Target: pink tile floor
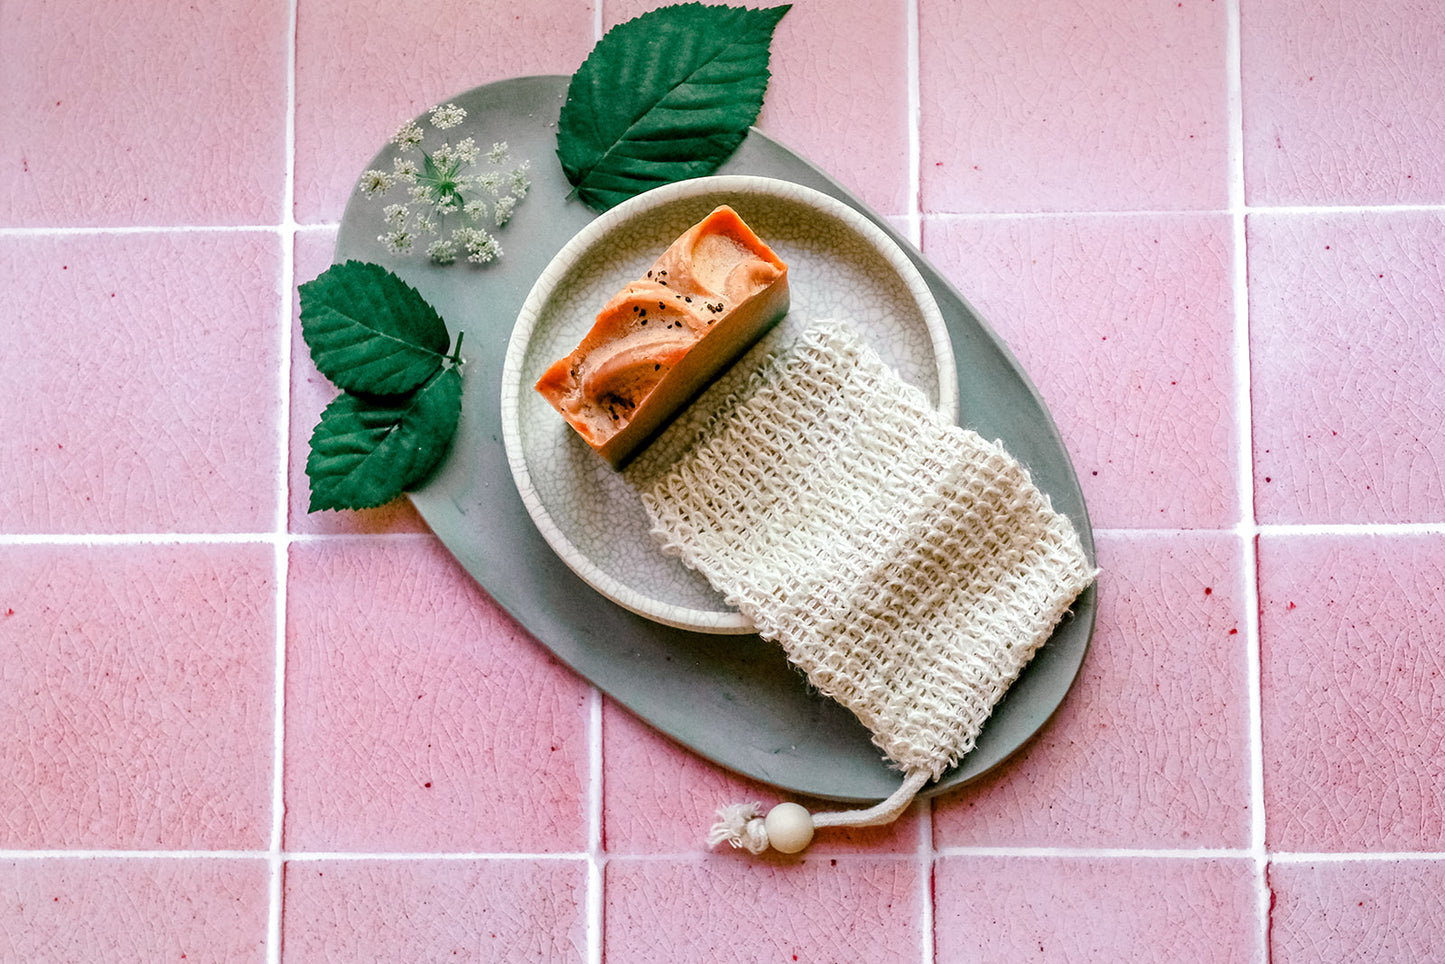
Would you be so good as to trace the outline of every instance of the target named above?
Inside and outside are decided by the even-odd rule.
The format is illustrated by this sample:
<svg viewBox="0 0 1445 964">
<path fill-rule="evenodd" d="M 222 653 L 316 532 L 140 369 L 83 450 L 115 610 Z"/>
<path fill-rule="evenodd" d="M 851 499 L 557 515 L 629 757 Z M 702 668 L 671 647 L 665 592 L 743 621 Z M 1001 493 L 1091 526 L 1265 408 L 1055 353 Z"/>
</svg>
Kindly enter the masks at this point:
<svg viewBox="0 0 1445 964">
<path fill-rule="evenodd" d="M 328 391 L 298 339 L 294 286 L 325 267 L 351 181 L 395 124 L 448 95 L 508 75 L 572 72 L 604 28 L 655 5 L 651 0 L 271 0 L 215 3 L 15 0 L 0 6 L 0 774 L 0 961 L 18 961 L 999 961 L 1434 961 L 1445 955 L 1445 105 L 1445 7 L 1402 0 L 1322 6 L 1300 0 L 798 0 L 779 28 L 762 129 L 828 169 L 913 237 L 1009 342 L 1054 412 L 1089 499 L 1103 571 L 1097 634 L 1075 689 L 1035 741 L 978 784 L 915 805 L 896 827 L 827 836 L 801 859 L 708 852 L 702 835 L 718 800 L 771 793 L 676 746 L 570 673 L 493 604 L 402 502 L 369 512 L 307 516 L 301 459 Z"/>
</svg>

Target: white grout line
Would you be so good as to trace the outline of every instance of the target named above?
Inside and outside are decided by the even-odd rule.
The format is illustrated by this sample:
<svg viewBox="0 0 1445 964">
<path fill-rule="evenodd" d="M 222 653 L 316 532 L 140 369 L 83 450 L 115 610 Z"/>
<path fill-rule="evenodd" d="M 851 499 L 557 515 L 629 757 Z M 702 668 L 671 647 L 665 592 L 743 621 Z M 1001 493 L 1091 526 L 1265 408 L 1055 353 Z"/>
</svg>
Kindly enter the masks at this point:
<svg viewBox="0 0 1445 964">
<path fill-rule="evenodd" d="M 1397 523 L 1270 523 L 1249 522 L 1247 517 L 1251 510 L 1246 505 L 1244 518 L 1233 526 L 1196 528 L 1143 528 L 1093 527 L 1095 533 L 1106 533 L 1113 536 L 1154 536 L 1177 537 L 1199 534 L 1234 532 L 1272 536 L 1401 536 L 1445 534 L 1445 522 Z M 1246 433 L 1241 439 L 1242 446 L 1250 444 Z M 1253 498 L 1246 492 L 1241 492 L 1242 499 Z M 1245 480 L 1252 490 L 1252 480 Z M 1247 453 L 1246 459 L 1252 457 L 1252 453 Z"/>
<path fill-rule="evenodd" d="M 164 234 L 192 233 L 273 233 L 278 226 L 274 224 L 200 224 L 192 225 L 176 224 L 178 225 L 75 226 L 0 227 L 0 238 L 14 237 L 19 238 L 33 237 L 68 236 Z"/>
<path fill-rule="evenodd" d="M 289 852 L 283 851 L 282 856 L 288 862 L 315 862 L 324 861 L 347 862 L 376 861 L 477 861 L 500 862 L 537 861 L 550 862 L 586 862 L 591 857 L 585 852 L 527 853 L 439 851 L 397 852 Z"/>
<path fill-rule="evenodd" d="M 1226 9 L 1226 61 L 1230 179 L 1228 191 L 1233 235 L 1232 282 L 1234 305 L 1234 366 L 1239 500 L 1244 612 L 1242 642 L 1245 649 L 1248 696 L 1249 774 L 1251 823 L 1250 850 L 1255 869 L 1258 958 L 1267 962 L 1271 959 L 1270 918 L 1273 901 L 1269 883 L 1263 759 L 1262 674 L 1259 623 L 1257 546 L 1260 529 L 1254 508 L 1251 376 L 1246 220 L 1249 215 L 1245 190 L 1241 11 L 1240 0 L 1231 0 Z"/>
<path fill-rule="evenodd" d="M 595 686 L 589 690 L 587 709 L 588 767 L 587 820 L 587 893 L 586 899 L 587 957 L 589 964 L 603 964 L 604 881 L 603 870 L 606 860 L 603 843 L 604 784 L 603 767 L 603 696 Z"/>
<path fill-rule="evenodd" d="M 1316 863 L 1388 863 L 1412 861 L 1420 862 L 1445 861 L 1445 854 L 1408 851 L 1398 852 L 1274 852 L 1270 854 L 1270 862 L 1279 864 Z"/>
<path fill-rule="evenodd" d="M 939 858 L 976 857 L 1024 859 L 1059 859 L 1072 860 L 1089 859 L 1112 860 L 1140 859 L 1207 860 L 1229 859 L 1250 860 L 1255 857 L 1254 849 L 1208 848 L 1185 849 L 1084 847 L 1078 848 L 1054 847 L 1023 847 L 960 846 L 939 849 Z"/>
<path fill-rule="evenodd" d="M 295 125 L 297 38 L 299 0 L 289 0 L 287 20 L 287 40 L 285 140 L 285 173 L 283 183 L 281 221 L 278 231 L 282 252 L 279 331 L 279 399 L 276 432 L 280 451 L 275 492 L 276 510 L 273 526 L 275 540 L 276 614 L 273 681 L 272 818 L 268 859 L 270 869 L 267 928 L 267 964 L 280 964 L 282 955 L 285 859 L 284 850 L 285 783 L 284 779 L 287 605 L 289 585 L 289 513 L 290 405 L 292 322 L 292 291 L 294 284 L 295 227 L 294 214 L 295 180 Z"/>
<path fill-rule="evenodd" d="M 270 870 L 269 885 L 267 961 L 279 962 L 281 953 L 284 858 L 282 850 L 284 826 L 284 748 L 286 635 L 288 572 L 288 549 L 286 541 L 278 538 L 275 549 L 276 593 L 276 615 L 273 682 L 272 817 L 269 848 L 267 855 Z"/>
<path fill-rule="evenodd" d="M 1264 214 L 1274 216 L 1303 216 L 1349 214 L 1376 214 L 1445 213 L 1445 205 L 1436 204 L 1384 205 L 1359 204 L 1355 205 L 1305 205 L 1293 206 L 1271 205 L 1246 205 L 1241 201 L 1238 208 L 1232 205 L 1224 208 L 1151 208 L 1106 210 L 1064 208 L 1026 211 L 945 211 L 927 213 L 922 217 L 929 221 L 1039 220 L 1069 218 L 1190 217 L 1214 215 L 1229 216 L 1241 208 L 1251 214 Z M 1235 179 L 1231 175 L 1231 188 Z"/>
<path fill-rule="evenodd" d="M 1235 214 L 1235 207 L 1219 209 L 1199 208 L 1161 209 L 1150 208 L 1106 210 L 1090 209 L 1063 209 L 1024 211 L 968 211 L 919 213 L 919 219 L 929 221 L 968 220 L 1012 220 L 1065 218 L 1157 216 L 1191 217 Z M 0 238 L 178 233 L 227 233 L 272 232 L 278 228 L 275 224 L 177 224 L 173 225 L 0 227 Z M 1445 213 L 1445 204 L 1363 204 L 1260 205 L 1244 206 L 1248 213 L 1282 216 L 1307 215 Z M 340 222 L 327 221 L 312 223 L 290 223 L 297 231 L 336 230 Z M 289 209 L 285 216 L 289 222 L 293 216 Z M 913 70 L 917 65 L 911 62 L 908 69 Z M 910 110 L 914 109 L 910 90 Z M 910 153 L 916 146 L 910 143 Z"/>
<path fill-rule="evenodd" d="M 275 532 L 255 532 L 251 533 L 123 533 L 111 534 L 99 533 L 77 534 L 58 533 L 36 534 L 12 534 L 0 535 L 0 546 L 50 545 L 99 546 L 221 544 L 269 544 L 276 539 Z"/>
<path fill-rule="evenodd" d="M 936 916 L 933 895 L 933 878 L 936 856 L 933 817 L 934 808 L 931 800 L 925 799 L 915 804 L 923 810 L 920 821 L 918 866 L 920 877 L 920 908 L 921 912 L 920 931 L 920 959 L 923 964 L 934 964 L 936 955 Z"/>
<path fill-rule="evenodd" d="M 75 861 L 110 859 L 191 860 L 267 860 L 270 855 L 270 850 L 155 850 L 95 849 L 60 849 L 54 850 L 37 849 L 33 850 L 0 850 L 0 861 L 70 860 Z"/>
<path fill-rule="evenodd" d="M 1426 523 L 1361 523 L 1263 524 L 1255 524 L 1254 528 L 1258 533 L 1268 535 L 1323 536 L 1340 535 L 1383 535 L 1387 536 L 1440 535 L 1445 534 L 1445 522 L 1430 522 Z"/>
<path fill-rule="evenodd" d="M 908 236 L 919 252 L 923 249 L 921 121 L 921 82 L 919 0 L 908 0 L 905 7 L 907 60 L 907 162 Z M 915 805 L 921 809 L 917 864 L 919 876 L 919 958 L 922 964 L 934 964 L 936 953 L 936 918 L 933 894 L 933 876 L 936 856 L 933 827 L 933 806 L 931 800 L 922 800 Z"/>
<path fill-rule="evenodd" d="M 939 859 L 976 857 L 1024 859 L 1101 860 L 1157 859 L 1187 860 L 1254 859 L 1252 848 L 1190 849 L 957 846 L 930 851 L 930 856 Z M 463 861 L 490 862 L 563 862 L 592 863 L 594 855 L 588 852 L 399 851 L 382 852 L 320 851 L 280 851 L 279 858 L 286 862 L 368 862 Z M 272 850 L 210 850 L 36 849 L 32 850 L 0 850 L 0 862 L 14 861 L 161 860 L 268 861 L 279 854 Z M 1406 851 L 1350 852 L 1275 851 L 1269 854 L 1271 863 L 1390 863 L 1404 861 L 1445 862 L 1445 852 Z M 857 851 L 829 854 L 830 860 L 866 862 L 886 860 L 918 862 L 918 853 Z M 696 851 L 683 850 L 674 852 L 614 855 L 608 859 L 632 862 L 691 860 L 707 856 Z"/>
<path fill-rule="evenodd" d="M 918 0 L 909 0 L 906 6 L 907 88 L 908 135 L 907 154 L 908 175 L 907 186 L 908 208 L 908 235 L 915 247 L 922 251 L 921 158 L 921 82 L 919 16 Z"/>
</svg>

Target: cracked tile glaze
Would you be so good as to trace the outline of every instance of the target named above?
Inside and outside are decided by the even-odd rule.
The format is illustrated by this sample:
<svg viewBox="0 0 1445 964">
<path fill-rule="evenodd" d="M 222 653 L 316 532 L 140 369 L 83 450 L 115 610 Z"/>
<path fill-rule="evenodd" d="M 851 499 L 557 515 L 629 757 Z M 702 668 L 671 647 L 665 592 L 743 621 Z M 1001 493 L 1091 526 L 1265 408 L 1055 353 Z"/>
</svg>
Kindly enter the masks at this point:
<svg viewBox="0 0 1445 964">
<path fill-rule="evenodd" d="M 695 179 L 653 190 L 602 215 L 567 244 L 539 278 L 523 306 L 510 343 L 502 377 L 501 412 L 509 463 L 526 508 L 547 542 L 582 579 L 625 608 L 669 625 L 705 632 L 750 633 L 747 620 L 727 607 L 701 576 L 660 553 L 652 539 L 637 489 L 642 478 L 670 463 L 694 437 L 721 397 L 735 390 L 773 354 L 818 320 L 833 318 L 850 321 L 903 379 L 918 387 L 951 418 L 957 417 L 957 383 L 952 349 L 937 305 L 907 256 L 871 222 L 844 204 L 803 186 L 758 176 L 726 176 Z M 642 276 L 672 241 L 721 203 L 728 203 L 789 266 L 791 305 L 788 315 L 734 366 L 719 377 L 621 474 L 597 456 L 532 387 L 547 365 L 573 350 L 594 322 L 598 309 L 628 282 Z"/>
</svg>

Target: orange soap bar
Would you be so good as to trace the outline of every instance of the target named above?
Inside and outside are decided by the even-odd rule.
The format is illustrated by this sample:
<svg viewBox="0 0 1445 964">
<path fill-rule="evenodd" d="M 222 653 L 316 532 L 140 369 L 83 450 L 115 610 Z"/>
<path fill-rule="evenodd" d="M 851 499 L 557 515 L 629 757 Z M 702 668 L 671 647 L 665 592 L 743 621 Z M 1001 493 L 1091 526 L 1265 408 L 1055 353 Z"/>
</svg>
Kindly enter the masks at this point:
<svg viewBox="0 0 1445 964">
<path fill-rule="evenodd" d="M 725 367 L 731 364 L 788 312 L 789 300 L 787 265 L 746 225 L 733 209 L 723 204 L 673 242 L 643 278 L 627 285 L 601 309 L 592 328 L 573 352 L 551 364 L 535 386 L 577 433 L 615 468 L 628 458 Z"/>
</svg>

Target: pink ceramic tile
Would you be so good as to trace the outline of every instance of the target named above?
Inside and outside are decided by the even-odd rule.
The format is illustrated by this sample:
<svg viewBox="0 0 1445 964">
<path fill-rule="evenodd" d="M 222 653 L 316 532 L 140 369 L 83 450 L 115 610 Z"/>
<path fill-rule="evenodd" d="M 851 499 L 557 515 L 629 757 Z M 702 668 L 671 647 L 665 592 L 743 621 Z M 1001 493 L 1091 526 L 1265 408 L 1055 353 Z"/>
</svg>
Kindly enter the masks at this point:
<svg viewBox="0 0 1445 964">
<path fill-rule="evenodd" d="M 274 527 L 278 466 L 278 244 L 269 233 L 189 233 L 0 238 L 0 314 L 9 321 L 0 342 L 0 378 L 7 400 L 0 408 L 0 465 L 7 466 L 0 490 L 0 530 L 20 533 L 258 531 Z"/>
<path fill-rule="evenodd" d="M 1266 960 L 1258 920 L 1255 871 L 1250 861 L 1153 858 L 1034 858 L 952 857 L 939 860 L 935 874 L 936 960 L 985 964 L 1025 960 L 1066 961 L 1076 964 L 1128 961 L 1255 962 Z"/>
<path fill-rule="evenodd" d="M 582 63 L 594 40 L 592 4 L 586 0 L 442 0 L 299 0 L 297 11 L 295 162 L 295 217 L 300 222 L 338 221 L 358 176 L 399 125 L 437 103 L 481 84 L 527 74 L 570 74 Z M 534 165 L 553 159 L 534 158 Z"/>
<path fill-rule="evenodd" d="M 305 467 L 310 448 L 309 440 L 326 405 L 338 395 L 338 389 L 316 370 L 302 336 L 299 315 L 299 297 L 292 286 L 293 320 L 291 359 L 290 447 L 289 460 L 289 527 L 291 532 L 311 534 L 425 532 L 427 527 L 408 499 L 402 496 L 379 508 L 363 510 L 309 512 L 310 489 Z M 331 265 L 336 233 L 333 227 L 296 231 L 294 249 L 294 278 L 297 285 L 313 280 Z"/>
<path fill-rule="evenodd" d="M 1011 347 L 1050 407 L 1079 474 L 1093 524 L 1100 527 L 1219 527 L 1233 524 L 1240 516 L 1237 492 L 1230 223 L 1225 217 L 1132 215 L 1025 218 L 929 218 L 924 225 L 925 251 Z"/>
<path fill-rule="evenodd" d="M 1445 217 L 1433 212 L 1351 212 L 1326 214 L 1252 215 L 1247 222 L 1256 515 L 1261 522 L 1437 522 L 1445 520 L 1445 424 L 1439 416 L 1445 405 L 1445 256 Z"/>
<path fill-rule="evenodd" d="M 7 961 L 219 961 L 260 964 L 267 959 L 268 867 L 264 861 L 236 859 L 95 859 L 23 859 L 0 863 L 0 959 Z"/>
<path fill-rule="evenodd" d="M 283 934 L 287 964 L 334 961 L 583 962 L 587 943 L 585 911 L 587 870 L 584 861 L 364 860 L 292 861 L 286 865 Z"/>
<path fill-rule="evenodd" d="M 270 839 L 274 660 L 274 554 L 268 545 L 7 548 L 0 549 L 0 705 L 0 848 L 240 849 L 264 847 Z"/>
<path fill-rule="evenodd" d="M 1274 900 L 1271 916 L 1271 961 L 1275 964 L 1312 964 L 1316 962 L 1439 961 L 1445 956 L 1445 862 L 1433 859 L 1297 863 L 1273 863 L 1268 872 Z"/>
<path fill-rule="evenodd" d="M 1247 652 L 1243 632 L 1243 543 L 1224 534 L 1137 535 L 1099 533 L 1100 608 L 1091 647 L 1075 687 L 1048 726 L 1012 760 L 976 784 L 935 799 L 934 840 L 937 846 L 1068 846 L 1142 848 L 1235 848 L 1247 846 L 1250 822 Z"/>
<path fill-rule="evenodd" d="M 439 544 L 428 536 L 402 539 L 328 539 L 294 545 L 289 568 L 286 727 L 286 844 L 290 851 L 566 852 L 584 849 L 588 751 L 585 718 L 586 688 L 502 613 Z"/>
<path fill-rule="evenodd" d="M 1445 851 L 1445 664 L 1438 642 L 1445 637 L 1445 617 L 1440 606 L 1445 578 L 1445 539 L 1440 536 L 1324 536 L 1290 537 L 1264 535 L 1259 545 L 1264 773 L 1267 836 L 1271 849 L 1311 851 Z"/>
<path fill-rule="evenodd" d="M 59 0 L 55 2 L 8 3 L 0 12 L 0 208 L 0 224 L 32 226 L 215 224 L 269 223 L 279 218 L 285 170 L 287 3 L 283 0 L 201 5 L 172 0 L 135 5 L 116 0 Z"/>
<path fill-rule="evenodd" d="M 1437 94 L 1445 82 L 1445 6 L 1413 0 L 1382 0 L 1322 8 L 1308 0 L 1255 0 L 1241 5 L 1241 45 L 1246 194 L 1249 204 L 1376 203 L 1438 202 L 1445 198 L 1445 165 L 1440 146 L 1445 137 L 1445 103 Z"/>
<path fill-rule="evenodd" d="M 1026 13 L 1010 3 L 926 1 L 919 4 L 922 198 L 924 211 L 1007 211 L 1217 209 L 1228 203 L 1226 4 L 1204 1 L 1120 4 L 1107 0 L 1047 0 L 1029 5 Z"/>
<path fill-rule="evenodd" d="M 778 24 L 771 49 L 769 86 L 758 122 L 759 129 L 818 165 L 883 214 L 901 214 L 911 209 L 915 201 L 909 195 L 907 4 L 901 0 L 830 0 L 826 3 L 796 1 Z M 603 9 L 608 27 L 664 4 L 655 0 L 608 0 Z"/>
<path fill-rule="evenodd" d="M 925 938 L 919 931 L 926 884 L 918 861 L 893 857 L 790 858 L 787 863 L 763 861 L 743 855 L 678 859 L 611 859 L 604 869 L 604 959 L 610 964 L 693 961 L 724 962 L 797 961 L 803 964 L 846 961 L 890 963 L 919 961 Z"/>
<path fill-rule="evenodd" d="M 784 799 L 794 800 L 816 812 L 845 808 L 840 804 L 783 794 L 775 788 L 742 778 L 700 758 L 661 735 L 615 703 L 605 705 L 603 754 L 604 762 L 604 846 L 611 853 L 661 853 L 708 850 L 706 839 L 719 805 L 757 801 L 767 808 Z M 878 828 L 820 831 L 809 851 L 813 854 L 916 852 L 920 842 L 919 812 L 926 813 L 926 804 L 919 804 L 896 824 Z"/>
</svg>

